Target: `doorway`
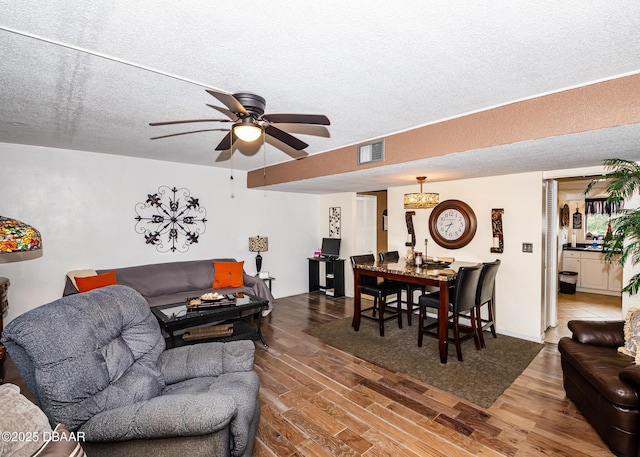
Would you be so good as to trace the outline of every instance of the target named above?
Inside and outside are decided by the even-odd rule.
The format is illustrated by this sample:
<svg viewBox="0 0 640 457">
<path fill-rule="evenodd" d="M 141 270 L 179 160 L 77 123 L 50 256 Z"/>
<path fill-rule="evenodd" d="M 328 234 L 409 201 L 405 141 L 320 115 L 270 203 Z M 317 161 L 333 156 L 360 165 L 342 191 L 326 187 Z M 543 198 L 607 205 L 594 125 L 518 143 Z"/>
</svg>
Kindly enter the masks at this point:
<svg viewBox="0 0 640 457">
<path fill-rule="evenodd" d="M 622 320 L 622 296 L 612 289 L 600 291 L 578 287 L 575 294 L 560 293 L 556 283 L 559 271 L 573 271 L 577 273 L 592 272 L 593 262 L 589 266 L 585 263 L 587 270 L 583 271 L 580 251 L 572 251 L 562 248 L 570 246 L 591 243 L 586 239 L 585 220 L 584 191 L 593 178 L 589 177 L 552 179 L 556 184 L 554 195 L 547 194 L 547 246 L 557 249 L 548 249 L 546 262 L 548 270 L 547 274 L 546 287 L 552 290 L 546 290 L 546 322 L 545 341 L 555 343 L 563 336 L 572 336 L 567 326 L 568 321 L 574 319 L 597 320 Z M 606 182 L 596 187 L 589 197 L 602 196 L 606 188 Z M 566 204 L 564 212 L 571 211 L 568 218 L 566 214 L 563 221 L 561 215 Z M 547 187 L 553 189 L 548 182 Z M 597 255 L 595 252 L 588 255 Z"/>
<path fill-rule="evenodd" d="M 374 253 L 385 252 L 388 250 L 388 231 L 386 218 L 387 210 L 387 190 L 382 190 L 381 191 L 361 192 L 357 193 L 357 196 L 375 197 L 375 221 L 370 220 L 366 223 L 369 225 L 369 230 L 373 230 L 375 233 L 376 240 Z"/>
<path fill-rule="evenodd" d="M 356 197 L 356 240 L 355 247 L 356 255 L 371 254 L 376 255 L 377 244 L 376 221 L 376 214 L 377 200 L 376 196 L 358 194 Z"/>
</svg>

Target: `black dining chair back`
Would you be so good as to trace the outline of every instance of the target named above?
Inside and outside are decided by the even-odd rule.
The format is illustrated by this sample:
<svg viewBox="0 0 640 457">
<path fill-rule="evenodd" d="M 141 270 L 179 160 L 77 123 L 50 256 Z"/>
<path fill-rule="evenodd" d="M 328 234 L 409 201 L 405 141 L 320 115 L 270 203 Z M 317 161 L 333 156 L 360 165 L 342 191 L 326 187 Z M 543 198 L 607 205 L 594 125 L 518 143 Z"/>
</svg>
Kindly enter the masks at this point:
<svg viewBox="0 0 640 457">
<path fill-rule="evenodd" d="M 352 265 L 375 265 L 375 256 L 372 254 L 365 254 L 363 255 L 359 255 L 351 256 L 350 259 Z M 378 283 L 377 277 L 367 276 L 361 276 L 361 286 L 370 287 L 376 287 Z"/>
<path fill-rule="evenodd" d="M 402 319 L 401 296 L 402 289 L 400 285 L 391 281 L 379 282 L 376 277 L 364 275 L 359 275 L 360 280 L 357 286 L 361 294 L 371 295 L 374 299 L 373 306 L 361 310 L 362 317 L 378 321 L 380 336 L 384 336 L 384 322 L 390 319 L 397 318 L 399 328 L 402 328 Z M 375 265 L 375 256 L 372 254 L 350 256 L 351 266 L 360 265 Z M 387 297 L 392 295 L 396 295 L 395 307 L 388 306 Z M 365 313 L 371 310 L 371 315 Z M 387 317 L 384 316 L 387 312 Z"/>
<path fill-rule="evenodd" d="M 439 305 L 440 293 L 422 295 L 419 299 L 420 312 L 419 317 L 419 324 L 418 347 L 422 346 L 423 335 L 438 337 L 437 331 L 431 330 L 437 327 L 440 319 L 447 319 L 449 324 L 453 327 L 453 338 L 448 338 L 454 340 L 458 360 L 462 362 L 461 342 L 469 338 L 473 338 L 477 349 L 481 348 L 478 334 L 477 321 L 475 315 L 476 296 L 482 265 L 477 265 L 459 267 L 454 285 L 450 290 L 448 313 L 444 316 L 440 316 Z M 427 319 L 426 310 L 429 308 L 439 309 L 436 321 L 425 325 Z M 461 326 L 458 319 L 468 313 L 470 326 Z M 460 329 L 464 331 L 465 335 L 460 337 Z"/>
<path fill-rule="evenodd" d="M 380 262 L 382 262 L 395 263 L 399 261 L 399 252 L 397 251 L 390 251 L 386 252 L 380 252 L 379 254 L 379 258 Z"/>
<path fill-rule="evenodd" d="M 405 291 L 406 299 L 405 301 L 407 310 L 407 322 L 410 327 L 412 324 L 414 296 L 415 291 L 419 291 L 423 294 L 426 293 L 426 286 L 418 284 L 405 282 L 394 281 Z M 379 252 L 379 259 L 381 263 L 397 263 L 400 258 L 398 251 Z"/>
<path fill-rule="evenodd" d="M 495 328 L 495 281 L 501 261 L 498 259 L 493 262 L 485 262 L 481 272 L 475 298 L 476 306 L 476 316 L 481 347 L 486 347 L 483 333 L 485 328 L 490 328 L 493 337 L 496 338 L 497 336 Z M 483 318 L 481 312 L 483 305 L 487 305 L 487 317 Z"/>
<path fill-rule="evenodd" d="M 474 308 L 476 303 L 476 294 L 480 276 L 482 269 L 482 265 L 471 267 L 461 267 L 458 272 L 454 287 L 452 303 L 453 307 L 453 311 L 460 313 L 466 312 Z"/>
<path fill-rule="evenodd" d="M 371 264 L 371 265 L 375 264 L 375 258 L 374 254 L 364 254 L 362 255 L 355 255 L 350 257 L 350 258 L 352 265 L 354 265 L 359 264 L 357 265 Z"/>
</svg>

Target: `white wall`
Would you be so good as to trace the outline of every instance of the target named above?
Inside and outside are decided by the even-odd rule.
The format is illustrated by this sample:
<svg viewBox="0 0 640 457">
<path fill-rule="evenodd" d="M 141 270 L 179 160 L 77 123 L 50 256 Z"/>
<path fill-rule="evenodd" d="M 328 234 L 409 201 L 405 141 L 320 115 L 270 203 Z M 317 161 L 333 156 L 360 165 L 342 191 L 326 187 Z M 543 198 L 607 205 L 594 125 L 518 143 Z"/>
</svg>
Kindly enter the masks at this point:
<svg viewBox="0 0 640 457">
<path fill-rule="evenodd" d="M 97 269 L 154 263 L 228 257 L 244 260 L 246 273 L 255 274 L 255 254 L 248 251 L 248 236 L 269 236 L 269 251 L 263 254 L 263 271 L 268 271 L 277 278 L 273 283 L 274 296 L 280 297 L 308 291 L 307 258 L 316 248 L 320 237 L 319 196 L 246 189 L 246 173 L 235 171 L 233 183 L 229 178 L 231 171 L 223 169 L 66 150 L 0 143 L 0 188 L 2 195 L 0 214 L 18 219 L 39 229 L 43 237 L 43 256 L 29 261 L 0 264 L 0 275 L 10 279 L 8 321 L 25 311 L 60 297 L 64 286 L 66 271 L 91 267 Z M 187 187 L 207 211 L 206 231 L 186 253 L 160 253 L 152 246 L 145 244 L 143 236 L 135 232 L 135 205 L 146 199 L 147 194 L 156 192 L 161 185 Z"/>
</svg>

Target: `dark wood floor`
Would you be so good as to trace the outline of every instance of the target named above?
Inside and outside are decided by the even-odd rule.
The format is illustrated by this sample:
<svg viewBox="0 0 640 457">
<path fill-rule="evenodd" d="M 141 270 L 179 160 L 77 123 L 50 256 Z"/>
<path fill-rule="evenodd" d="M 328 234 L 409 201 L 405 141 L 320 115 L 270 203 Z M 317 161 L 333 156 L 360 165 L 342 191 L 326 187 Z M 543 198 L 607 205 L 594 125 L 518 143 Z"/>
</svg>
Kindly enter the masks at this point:
<svg viewBox="0 0 640 457">
<path fill-rule="evenodd" d="M 525 456 L 612 456 L 606 446 L 564 394 L 557 344 L 549 343 L 514 383 L 489 409 L 483 409 L 462 399 L 400 374 L 383 369 L 330 347 L 303 332 L 307 328 L 352 315 L 352 299 L 332 299 L 313 293 L 278 299 L 274 312 L 264 321 L 263 330 L 270 347 L 267 351 L 257 341 L 255 366 L 261 380 L 260 398 L 262 413 L 254 452 L 255 456 Z M 567 325 L 561 318 L 590 318 L 589 313 L 614 313 L 619 309 L 614 301 L 604 305 L 600 295 L 577 294 L 559 302 L 559 327 Z M 5 361 L 8 382 L 16 382 L 17 372 Z M 457 363 L 450 353 L 450 363 Z"/>
<path fill-rule="evenodd" d="M 255 365 L 261 380 L 260 396 L 262 412 L 254 454 L 258 456 L 538 456 L 612 456 L 607 447 L 564 394 L 557 344 L 548 343 L 530 365 L 490 408 L 485 409 L 401 374 L 383 369 L 326 345 L 302 331 L 307 328 L 352 315 L 352 300 L 347 298 L 333 299 L 314 293 L 278 299 L 273 313 L 264 322 L 264 334 L 271 348 L 266 351 L 257 343 Z M 450 363 L 459 363 L 449 355 Z"/>
</svg>

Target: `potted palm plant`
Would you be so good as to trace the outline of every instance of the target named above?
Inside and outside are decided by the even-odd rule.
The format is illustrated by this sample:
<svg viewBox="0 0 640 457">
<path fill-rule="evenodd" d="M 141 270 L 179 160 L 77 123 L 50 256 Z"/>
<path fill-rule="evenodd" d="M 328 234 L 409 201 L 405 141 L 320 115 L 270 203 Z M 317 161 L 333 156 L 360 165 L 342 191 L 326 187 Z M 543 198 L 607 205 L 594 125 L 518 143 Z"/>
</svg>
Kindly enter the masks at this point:
<svg viewBox="0 0 640 457">
<path fill-rule="evenodd" d="M 634 266 L 640 263 L 640 208 L 625 208 L 619 210 L 612 215 L 611 222 L 611 230 L 608 230 L 603 242 L 603 249 L 605 253 L 605 260 L 609 262 L 617 261 L 621 265 L 625 265 L 628 260 Z M 586 195 L 596 183 L 603 180 L 607 180 L 607 202 L 619 204 L 632 198 L 636 192 L 640 190 L 640 166 L 635 162 L 622 159 L 606 159 L 604 163 L 606 174 L 590 182 L 585 191 Z M 640 273 L 636 273 L 622 290 L 632 295 L 636 294 L 640 288 Z M 619 258 L 615 258 L 619 253 Z"/>
</svg>

